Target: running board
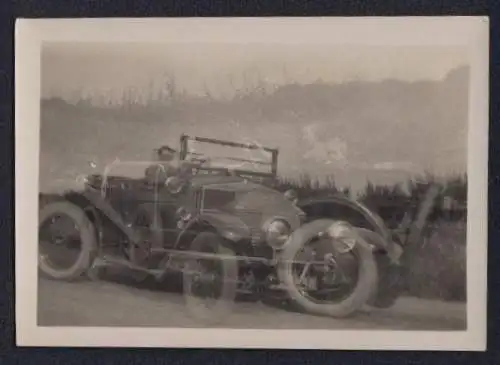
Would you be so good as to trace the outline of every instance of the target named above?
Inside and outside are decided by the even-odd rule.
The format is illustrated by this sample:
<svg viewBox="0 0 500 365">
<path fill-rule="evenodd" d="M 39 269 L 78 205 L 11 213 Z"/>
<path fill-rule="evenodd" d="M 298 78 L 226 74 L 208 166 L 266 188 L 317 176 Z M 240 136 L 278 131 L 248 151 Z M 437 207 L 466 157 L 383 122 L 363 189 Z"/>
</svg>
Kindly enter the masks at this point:
<svg viewBox="0 0 500 365">
<path fill-rule="evenodd" d="M 118 258 L 110 256 L 103 256 L 95 259 L 93 267 L 98 267 L 115 266 L 126 268 L 132 270 L 139 271 L 153 275 L 157 275 L 164 271 L 162 270 L 145 268 L 141 266 L 135 264 L 127 260 L 122 258 Z"/>
</svg>

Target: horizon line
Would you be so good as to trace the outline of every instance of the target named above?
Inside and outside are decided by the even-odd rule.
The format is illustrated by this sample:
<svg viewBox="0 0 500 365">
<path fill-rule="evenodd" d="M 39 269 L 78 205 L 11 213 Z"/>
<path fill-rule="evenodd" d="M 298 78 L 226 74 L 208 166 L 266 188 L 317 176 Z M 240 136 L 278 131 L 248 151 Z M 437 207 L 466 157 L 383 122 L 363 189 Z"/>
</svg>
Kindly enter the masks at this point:
<svg viewBox="0 0 500 365">
<path fill-rule="evenodd" d="M 320 86 L 332 87 L 341 86 L 347 86 L 355 84 L 381 84 L 388 83 L 403 84 L 409 86 L 424 84 L 438 84 L 443 82 L 454 73 L 464 70 L 470 71 L 470 65 L 465 63 L 450 69 L 441 79 L 425 78 L 421 78 L 414 80 L 406 80 L 401 78 L 387 77 L 375 80 L 357 78 L 353 77 L 344 81 L 324 80 L 319 78 L 313 81 L 288 81 L 277 83 L 266 82 L 265 78 L 260 78 L 257 82 L 233 91 L 226 96 L 213 94 L 207 89 L 200 92 L 194 92 L 182 87 L 176 86 L 175 96 L 194 99 L 209 99 L 213 101 L 231 101 L 239 97 L 251 96 L 260 93 L 264 96 L 271 96 L 281 89 L 293 86 L 297 87 Z M 148 89 L 131 85 L 127 87 L 118 87 L 105 89 L 97 87 L 93 88 L 82 87 L 76 88 L 66 93 L 40 94 L 40 102 L 58 100 L 63 101 L 70 105 L 75 105 L 81 102 L 90 101 L 91 103 L 95 101 L 101 101 L 96 106 L 108 105 L 119 106 L 127 103 L 123 99 L 127 93 L 132 93 L 131 98 L 137 100 L 129 100 L 128 102 L 134 101 L 134 104 L 147 106 L 150 102 L 164 102 L 173 98 L 159 89 L 155 90 L 150 84 Z M 165 85 L 171 83 L 175 83 L 175 76 L 164 76 Z M 120 91 L 121 95 L 110 96 Z M 98 100 L 109 97 L 109 100 Z"/>
</svg>

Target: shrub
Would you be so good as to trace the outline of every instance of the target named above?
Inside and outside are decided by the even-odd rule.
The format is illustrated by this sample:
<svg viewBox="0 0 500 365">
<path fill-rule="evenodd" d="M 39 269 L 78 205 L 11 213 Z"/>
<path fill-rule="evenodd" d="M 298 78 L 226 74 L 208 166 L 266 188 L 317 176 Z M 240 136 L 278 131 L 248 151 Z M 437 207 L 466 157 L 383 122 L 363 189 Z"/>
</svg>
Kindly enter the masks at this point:
<svg viewBox="0 0 500 365">
<path fill-rule="evenodd" d="M 466 215 L 466 202 L 467 180 L 465 176 L 453 176 L 440 182 L 444 195 L 452 196 L 457 202 L 459 208 L 457 212 L 443 212 L 439 203 L 443 201 L 441 196 L 431 218 L 431 229 L 422 249 L 417 252 L 409 269 L 410 274 L 408 282 L 407 295 L 433 299 L 460 301 L 466 300 L 466 227 L 465 223 Z M 369 181 L 362 192 L 358 195 L 358 199 L 372 209 L 379 213 L 389 226 L 393 227 L 397 225 L 405 212 L 417 208 L 419 202 L 429 185 L 435 179 L 431 177 L 426 179 L 408 180 L 406 192 L 402 184 L 386 185 L 374 185 Z M 280 179 L 274 188 L 283 191 L 294 188 L 301 197 L 318 196 L 342 193 L 350 195 L 349 187 L 340 190 L 336 185 L 333 176 L 329 177 L 326 183 L 321 184 L 307 175 L 303 175 L 298 179 Z"/>
</svg>

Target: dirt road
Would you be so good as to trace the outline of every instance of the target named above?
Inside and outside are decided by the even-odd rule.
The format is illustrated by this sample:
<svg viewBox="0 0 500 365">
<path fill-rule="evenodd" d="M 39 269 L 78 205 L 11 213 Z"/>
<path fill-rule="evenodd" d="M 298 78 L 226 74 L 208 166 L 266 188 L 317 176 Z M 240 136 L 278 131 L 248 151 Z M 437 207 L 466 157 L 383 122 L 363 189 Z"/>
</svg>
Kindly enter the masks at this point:
<svg viewBox="0 0 500 365">
<path fill-rule="evenodd" d="M 172 327 L 204 327 L 203 323 L 198 322 L 188 311 L 184 304 L 182 295 L 177 292 L 160 287 L 156 284 L 132 285 L 128 282 L 106 281 L 94 282 L 64 283 L 43 279 L 39 279 L 38 322 L 40 326 L 111 326 Z M 274 305 L 245 301 L 237 302 L 233 310 L 218 327 L 266 329 L 386 329 L 409 330 L 462 330 L 466 328 L 466 309 L 464 304 L 436 302 L 412 298 L 401 298 L 392 309 L 380 310 L 368 309 L 352 318 L 340 320 L 297 313 Z"/>
</svg>

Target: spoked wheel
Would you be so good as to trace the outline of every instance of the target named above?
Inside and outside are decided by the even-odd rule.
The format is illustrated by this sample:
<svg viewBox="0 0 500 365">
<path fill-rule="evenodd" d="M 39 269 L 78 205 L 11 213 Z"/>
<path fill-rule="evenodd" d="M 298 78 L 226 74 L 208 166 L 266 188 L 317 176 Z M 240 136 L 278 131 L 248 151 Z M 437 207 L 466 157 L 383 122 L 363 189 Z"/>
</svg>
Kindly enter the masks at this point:
<svg viewBox="0 0 500 365">
<path fill-rule="evenodd" d="M 39 269 L 43 275 L 53 279 L 64 280 L 74 280 L 80 278 L 90 267 L 96 251 L 97 243 L 94 226 L 81 208 L 71 203 L 64 201 L 58 201 L 44 206 L 40 212 L 39 217 Z"/>
<path fill-rule="evenodd" d="M 349 234 L 341 239 L 335 239 L 328 235 L 317 234 L 328 231 L 334 222 L 330 220 L 319 220 L 307 224 L 295 231 L 289 245 L 284 247 L 278 270 L 280 281 L 284 283 L 288 294 L 293 303 L 305 312 L 336 317 L 346 317 L 361 309 L 372 296 L 377 286 L 378 278 L 377 266 L 371 249 L 362 238 L 356 235 L 355 228 L 345 225 L 344 229 L 350 229 Z"/>
<path fill-rule="evenodd" d="M 235 257 L 234 251 L 223 245 L 221 237 L 215 233 L 211 232 L 202 232 L 196 236 L 192 243 L 190 250 L 192 252 L 197 252 L 220 255 L 220 258 L 199 258 L 195 257 L 187 259 L 183 274 L 184 297 L 189 311 L 198 319 L 208 324 L 215 324 L 221 321 L 226 317 L 230 315 L 235 300 L 238 283 L 238 263 Z"/>
</svg>

